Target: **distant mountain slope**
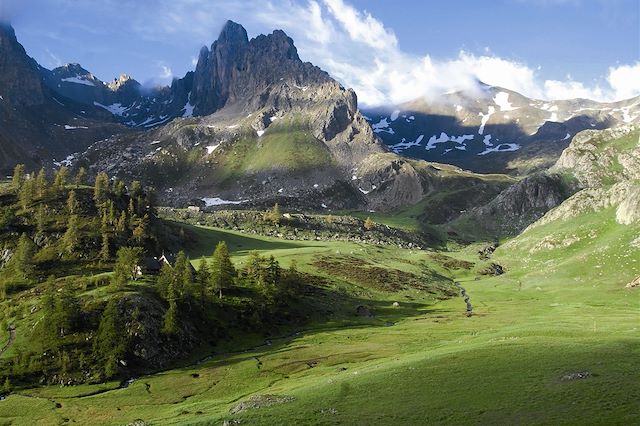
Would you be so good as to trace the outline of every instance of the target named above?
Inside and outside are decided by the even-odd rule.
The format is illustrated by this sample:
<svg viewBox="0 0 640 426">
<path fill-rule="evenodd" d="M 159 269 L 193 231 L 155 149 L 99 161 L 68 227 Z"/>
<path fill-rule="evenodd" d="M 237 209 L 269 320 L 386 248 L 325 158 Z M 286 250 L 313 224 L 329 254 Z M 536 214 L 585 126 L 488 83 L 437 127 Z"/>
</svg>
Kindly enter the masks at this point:
<svg viewBox="0 0 640 426">
<path fill-rule="evenodd" d="M 293 207 L 319 209 L 361 208 L 387 209 L 419 202 L 424 196 L 446 186 L 449 179 L 469 177 L 469 186 L 485 184 L 484 180 L 464 173 L 453 167 L 434 166 L 400 157 L 388 150 L 359 112 L 355 93 L 343 87 L 318 68 L 300 60 L 292 40 L 280 30 L 248 40 L 245 29 L 229 21 L 211 48 L 202 49 L 193 79 L 193 90 L 190 97 L 195 115 L 207 114 L 200 117 L 177 119 L 164 126 L 144 133 L 114 138 L 94 144 L 81 160 L 95 169 L 140 178 L 157 186 L 164 200 L 178 205 L 199 197 L 210 204 L 235 203 L 269 204 L 276 201 Z M 504 178 L 495 178 L 496 185 L 504 185 Z"/>
<path fill-rule="evenodd" d="M 576 135 L 557 161 L 548 171 L 525 178 L 506 189 L 493 200 L 483 206 L 472 209 L 449 224 L 451 228 L 466 234 L 498 237 L 518 234 L 527 228 L 531 228 L 558 221 L 567 221 L 586 214 L 603 212 L 620 225 L 640 224 L 640 127 L 636 125 L 626 125 L 613 129 L 584 131 Z"/>
<path fill-rule="evenodd" d="M 444 95 L 433 103 L 420 99 L 394 107 L 372 109 L 363 111 L 377 133 L 391 150 L 411 157 L 453 164 L 479 172 L 504 172 L 524 174 L 551 167 L 576 133 L 588 129 L 602 129 L 632 123 L 640 123 L 640 97 L 616 103 L 602 103 L 581 99 L 562 101 L 544 101 L 531 99 L 512 91 L 479 83 L 478 91 L 471 93 L 460 92 Z"/>
<path fill-rule="evenodd" d="M 74 152 L 82 150 L 95 141 L 127 130 L 112 121 L 110 115 L 91 107 L 87 107 L 55 94 L 42 82 L 39 65 L 27 55 L 24 49 L 18 42 L 12 27 L 5 24 L 0 24 L 0 170 L 6 174 L 19 161 L 35 167 L 46 161 L 54 159 L 60 160 Z"/>
</svg>

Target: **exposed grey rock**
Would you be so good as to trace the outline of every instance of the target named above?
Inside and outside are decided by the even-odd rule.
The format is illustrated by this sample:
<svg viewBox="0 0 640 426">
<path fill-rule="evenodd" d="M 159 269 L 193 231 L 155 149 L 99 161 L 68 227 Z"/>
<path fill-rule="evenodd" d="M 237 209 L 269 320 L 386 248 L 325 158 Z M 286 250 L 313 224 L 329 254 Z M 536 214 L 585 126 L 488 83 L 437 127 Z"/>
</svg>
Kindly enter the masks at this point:
<svg viewBox="0 0 640 426">
<path fill-rule="evenodd" d="M 257 409 L 290 402 L 295 401 L 296 397 L 285 395 L 273 395 L 267 394 L 265 395 L 254 395 L 236 405 L 230 409 L 230 414 L 237 414 L 249 409 Z"/>
</svg>

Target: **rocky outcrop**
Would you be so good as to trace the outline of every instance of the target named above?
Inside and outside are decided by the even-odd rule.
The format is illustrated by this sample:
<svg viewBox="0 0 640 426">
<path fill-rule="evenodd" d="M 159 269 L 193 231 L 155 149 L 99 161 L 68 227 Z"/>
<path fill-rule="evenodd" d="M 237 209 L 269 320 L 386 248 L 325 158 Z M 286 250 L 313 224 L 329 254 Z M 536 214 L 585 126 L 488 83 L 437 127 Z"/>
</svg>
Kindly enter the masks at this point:
<svg viewBox="0 0 640 426">
<path fill-rule="evenodd" d="M 523 179 L 507 188 L 486 205 L 476 208 L 461 216 L 460 220 L 468 220 L 478 225 L 485 231 L 496 236 L 509 235 L 515 235 L 540 218 L 551 209 L 558 206 L 570 196 L 574 189 L 564 181 L 562 175 L 552 174 L 536 174 Z"/>
<path fill-rule="evenodd" d="M 593 188 L 627 179 L 640 179 L 640 137 L 636 126 L 624 126 L 619 128 L 603 130 L 587 130 L 576 135 L 567 149 L 565 149 L 551 171 L 562 173 L 569 172 L 577 179 L 583 187 Z M 617 140 L 621 143 L 611 143 Z"/>
</svg>

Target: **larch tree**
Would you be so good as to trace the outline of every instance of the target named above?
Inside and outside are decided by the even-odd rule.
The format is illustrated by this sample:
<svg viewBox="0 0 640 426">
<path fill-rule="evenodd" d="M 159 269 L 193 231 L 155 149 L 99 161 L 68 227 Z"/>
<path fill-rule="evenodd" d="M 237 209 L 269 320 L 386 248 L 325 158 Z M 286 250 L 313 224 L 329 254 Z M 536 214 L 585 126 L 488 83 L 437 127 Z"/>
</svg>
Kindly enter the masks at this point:
<svg viewBox="0 0 640 426">
<path fill-rule="evenodd" d="M 210 282 L 213 290 L 218 292 L 219 298 L 223 298 L 223 290 L 229 288 L 233 283 L 236 273 L 235 268 L 230 258 L 230 256 L 226 242 L 220 241 L 217 245 L 213 254 L 211 269 L 211 278 Z"/>
</svg>

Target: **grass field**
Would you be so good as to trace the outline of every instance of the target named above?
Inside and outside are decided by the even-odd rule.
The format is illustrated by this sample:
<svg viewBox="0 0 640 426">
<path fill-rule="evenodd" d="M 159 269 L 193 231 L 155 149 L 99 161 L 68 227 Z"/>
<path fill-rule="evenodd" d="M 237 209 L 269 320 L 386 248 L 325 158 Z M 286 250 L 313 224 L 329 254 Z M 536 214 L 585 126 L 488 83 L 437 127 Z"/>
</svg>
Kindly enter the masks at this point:
<svg viewBox="0 0 640 426">
<path fill-rule="evenodd" d="M 624 285 L 640 273 L 640 252 L 632 245 L 640 229 L 616 224 L 611 209 L 563 222 L 539 226 L 502 245 L 491 260 L 502 264 L 508 272 L 502 276 L 475 278 L 484 264 L 477 257 L 478 244 L 441 254 L 475 263 L 474 268 L 448 270 L 428 251 L 413 251 L 340 242 L 289 242 L 213 229 L 197 228 L 199 243 L 190 250 L 192 258 L 210 254 L 216 241 L 223 239 L 229 243 L 235 262 L 240 263 L 251 249 L 275 256 L 285 267 L 294 256 L 304 271 L 322 274 L 315 266 L 318 258 L 352 256 L 368 264 L 417 272 L 427 268 L 458 280 L 470 296 L 475 315 L 466 318 L 464 301 L 457 297 L 440 301 L 413 288 L 393 294 L 335 279 L 332 284 L 373 307 L 376 319 L 313 323 L 300 333 L 271 339 L 271 344 L 251 349 L 248 339 L 229 346 L 236 352 L 216 355 L 199 364 L 139 378 L 125 389 L 115 383 L 74 387 L 42 387 L 15 393 L 0 403 L 0 424 L 126 424 L 140 418 L 150 424 L 222 424 L 225 419 L 253 425 L 294 424 L 581 424 L 636 424 L 640 419 L 639 325 L 640 295 Z M 293 397 L 292 401 L 230 414 L 233 407 L 253 395 L 275 395 Z M 588 373 L 586 378 L 578 379 L 575 373 Z"/>
</svg>

